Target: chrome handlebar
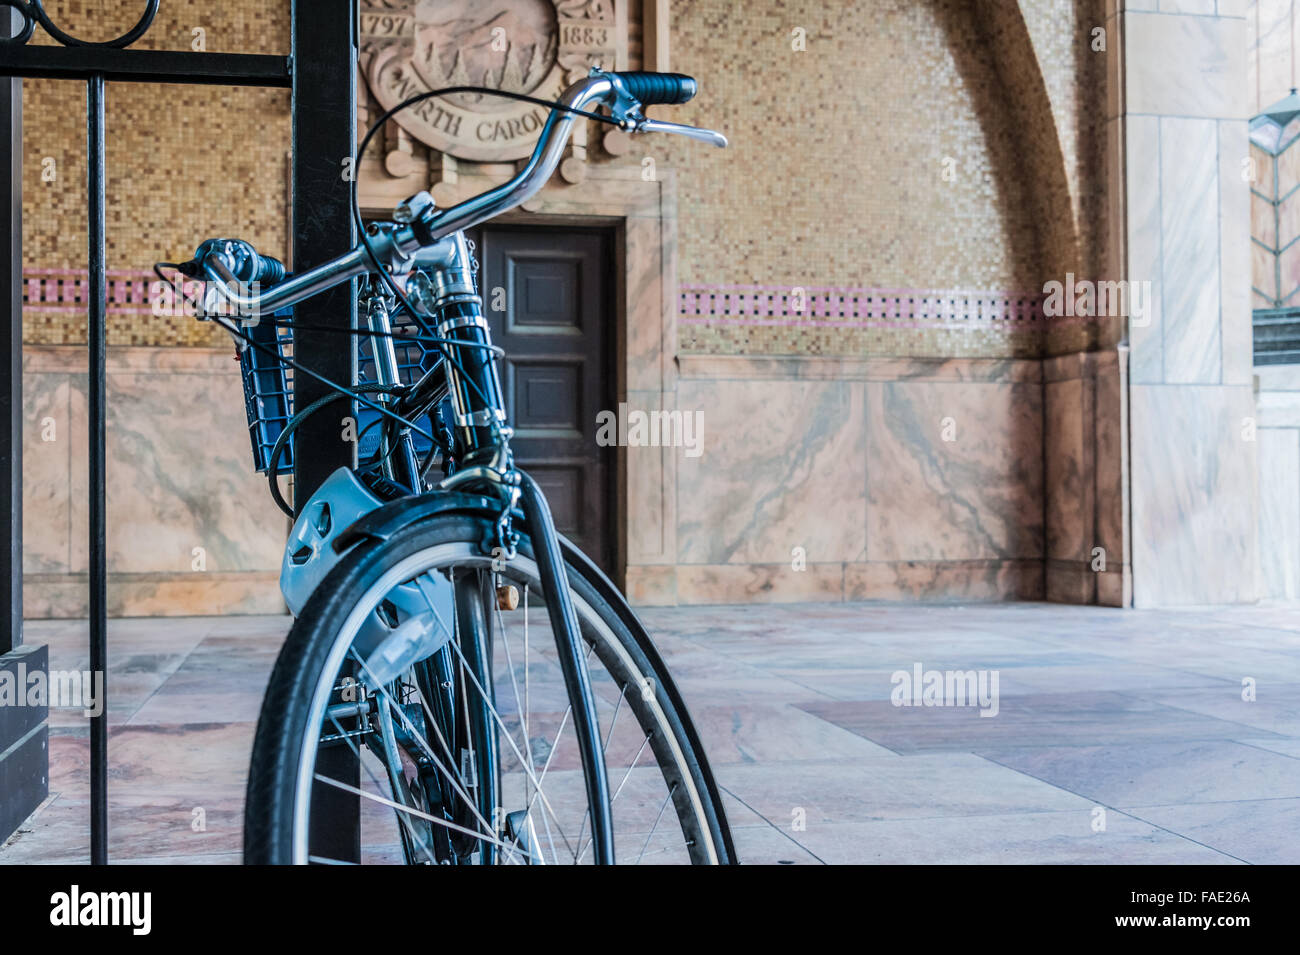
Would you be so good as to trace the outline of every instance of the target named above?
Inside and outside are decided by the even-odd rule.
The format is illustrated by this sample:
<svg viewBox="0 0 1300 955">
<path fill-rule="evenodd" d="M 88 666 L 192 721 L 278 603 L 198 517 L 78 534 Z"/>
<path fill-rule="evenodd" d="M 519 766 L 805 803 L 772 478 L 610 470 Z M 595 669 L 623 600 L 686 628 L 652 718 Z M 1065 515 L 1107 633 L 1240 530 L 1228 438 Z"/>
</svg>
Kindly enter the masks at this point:
<svg viewBox="0 0 1300 955">
<path fill-rule="evenodd" d="M 446 209 L 437 210 L 429 202 L 417 219 L 367 237 L 380 264 L 398 270 L 409 266 L 415 253 L 447 236 L 484 222 L 522 204 L 543 188 L 562 159 L 570 130 L 578 115 L 553 109 L 526 166 L 509 181 Z M 241 284 L 219 252 L 206 255 L 201 268 L 216 291 L 243 314 L 265 314 L 296 304 L 316 294 L 373 270 L 370 253 L 363 243 L 349 252 L 301 273 L 263 292 L 244 294 L 239 290 Z M 660 132 L 681 135 L 724 148 L 728 145 L 725 136 L 715 131 L 645 118 L 639 103 L 630 97 L 617 75 L 593 68 L 591 75 L 567 88 L 557 101 L 573 109 L 584 110 L 605 103 L 621 127 L 630 132 Z"/>
<path fill-rule="evenodd" d="M 525 166 L 515 177 L 505 183 L 447 209 L 434 212 L 429 223 L 431 236 L 435 240 L 456 231 L 461 231 L 520 205 L 540 190 L 550 178 L 563 157 L 570 130 L 576 118 L 575 114 L 552 109 L 533 153 Z M 595 74 L 568 87 L 559 98 L 560 103 L 573 109 L 585 109 L 609 98 L 616 88 L 607 74 Z"/>
</svg>

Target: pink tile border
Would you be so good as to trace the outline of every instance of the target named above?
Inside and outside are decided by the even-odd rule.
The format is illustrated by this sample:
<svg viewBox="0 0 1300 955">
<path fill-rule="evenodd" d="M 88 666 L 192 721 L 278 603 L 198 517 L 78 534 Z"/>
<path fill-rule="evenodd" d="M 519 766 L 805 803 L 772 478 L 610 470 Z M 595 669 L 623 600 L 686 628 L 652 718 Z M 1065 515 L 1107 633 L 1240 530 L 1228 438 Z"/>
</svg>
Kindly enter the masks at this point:
<svg viewBox="0 0 1300 955">
<path fill-rule="evenodd" d="M 24 309 L 46 312 L 85 312 L 88 307 L 88 272 L 84 269 L 33 269 L 24 269 Z M 107 305 L 109 313 L 128 314 L 153 314 L 149 298 L 150 285 L 157 280 L 153 272 L 131 269 L 107 269 Z"/>
<path fill-rule="evenodd" d="M 1086 318 L 1047 318 L 1042 314 L 1042 293 L 968 289 L 919 289 L 813 286 L 803 287 L 803 307 L 799 310 L 793 288 L 784 286 L 701 284 L 680 287 L 677 298 L 680 325 L 774 327 L 1025 332 L 1091 320 Z M 24 309 L 51 312 L 84 312 L 87 306 L 87 271 L 74 269 L 27 269 L 24 273 Z M 109 269 L 108 276 L 108 311 L 121 314 L 152 314 L 148 291 L 156 276 L 148 270 Z"/>
<path fill-rule="evenodd" d="M 907 289 L 804 286 L 801 310 L 793 287 L 782 286 L 698 284 L 679 288 L 679 322 L 684 325 L 898 329 L 976 331 L 980 330 L 1031 331 L 1061 324 L 1042 315 L 1042 293 L 963 289 Z"/>
</svg>

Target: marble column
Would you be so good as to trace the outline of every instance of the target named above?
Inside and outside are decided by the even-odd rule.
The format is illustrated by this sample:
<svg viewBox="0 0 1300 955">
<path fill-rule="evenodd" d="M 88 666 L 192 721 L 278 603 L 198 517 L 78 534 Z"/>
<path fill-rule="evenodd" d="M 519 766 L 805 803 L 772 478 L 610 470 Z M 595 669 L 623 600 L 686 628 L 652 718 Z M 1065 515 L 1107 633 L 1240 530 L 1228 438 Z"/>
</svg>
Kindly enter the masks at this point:
<svg viewBox="0 0 1300 955">
<path fill-rule="evenodd" d="M 1126 185 L 1126 278 L 1131 282 L 1150 282 L 1155 299 L 1149 318 L 1129 321 L 1130 364 L 1131 548 L 1134 606 L 1231 603 L 1256 600 L 1260 594 L 1256 420 L 1252 390 L 1248 194 L 1242 171 L 1247 152 L 1247 49 L 1245 4 L 1220 0 L 1172 4 L 1165 0 L 1138 0 L 1123 7 L 1124 73 L 1122 114 Z"/>
</svg>

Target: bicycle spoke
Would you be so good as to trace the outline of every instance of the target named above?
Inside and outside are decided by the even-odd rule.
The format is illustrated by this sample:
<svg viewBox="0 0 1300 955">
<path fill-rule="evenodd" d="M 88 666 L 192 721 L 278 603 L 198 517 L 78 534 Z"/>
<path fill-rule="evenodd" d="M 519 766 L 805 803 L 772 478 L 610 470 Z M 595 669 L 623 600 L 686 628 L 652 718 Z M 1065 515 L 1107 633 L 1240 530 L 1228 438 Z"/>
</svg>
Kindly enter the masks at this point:
<svg viewBox="0 0 1300 955">
<path fill-rule="evenodd" d="M 626 683 L 620 689 L 620 693 L 611 721 L 610 726 L 603 744 L 603 749 L 607 752 L 621 708 L 626 690 Z"/>
<path fill-rule="evenodd" d="M 515 755 L 536 788 L 538 793 L 529 801 L 527 809 L 529 815 L 537 795 L 542 799 L 543 806 L 554 820 L 558 831 L 571 855 L 574 850 L 560 824 L 559 818 L 542 787 L 545 771 L 558 748 L 559 737 L 571 712 L 571 707 L 567 708 L 541 777 L 536 776 L 529 767 L 531 759 L 526 760 L 516 744 L 511 733 L 466 660 L 457 640 L 453 640 L 450 645 L 460 659 L 462 677 L 468 676 L 478 691 L 492 717 L 496 722 Z M 594 645 L 588 648 L 587 657 L 588 662 L 594 652 Z M 526 747 L 531 757 L 531 740 L 525 738 Z M 544 813 L 543 818 L 549 832 L 549 824 Z M 426 600 L 430 599 L 426 593 Z"/>
<path fill-rule="evenodd" d="M 645 852 L 669 802 L 670 802 L 676 789 L 676 783 L 670 789 L 664 802 L 661 806 L 659 812 L 651 829 L 647 836 L 640 853 L 635 864 L 639 864 L 644 856 Z"/>
<path fill-rule="evenodd" d="M 459 647 L 453 643 L 452 646 L 462 663 L 462 672 L 473 682 L 490 714 L 497 723 L 526 772 L 529 772 L 522 754 L 496 708 L 487 697 L 483 688 L 470 669 Z M 549 800 L 541 789 L 541 779 L 538 777 L 535 784 L 543 801 L 543 805 L 550 809 L 555 820 L 556 827 L 570 852 L 574 851 L 560 825 L 559 819 L 550 806 Z M 554 755 L 554 748 L 550 756 Z"/>
<path fill-rule="evenodd" d="M 394 711 L 407 729 L 417 741 L 421 743 L 430 759 L 447 775 L 450 782 L 478 819 L 487 829 L 491 828 L 465 790 L 463 777 L 458 775 L 454 776 L 446 769 L 429 748 L 426 740 L 417 733 L 407 717 L 399 708 Z M 450 747 L 438 728 L 438 724 L 427 704 L 422 697 L 422 701 L 427 717 L 431 723 L 452 765 L 456 765 L 457 761 L 451 751 Z M 542 798 L 544 809 L 548 811 L 555 820 L 556 826 L 571 853 L 573 848 L 569 845 L 568 840 L 560 826 L 559 818 L 546 796 L 541 790 L 541 782 L 538 778 L 535 784 Z M 373 674 L 352 648 L 348 652 L 373 679 Z M 454 640 L 451 645 L 462 660 L 462 673 L 466 672 L 468 668 L 458 646 Z M 507 730 L 505 734 L 516 755 L 523 762 L 517 747 Z M 487 706 L 504 730 L 504 724 L 489 701 Z M 469 677 L 482 694 L 482 688 L 470 672 Z M 385 688 L 379 687 L 379 693 L 386 693 Z M 549 833 L 549 822 L 546 822 L 547 828 Z M 531 802 L 528 808 L 531 812 Z"/>
<path fill-rule="evenodd" d="M 594 847 L 586 774 L 590 758 L 570 731 L 576 709 L 544 607 L 541 634 L 532 633 L 537 569 L 530 554 L 498 571 L 492 570 L 475 537 L 460 551 L 442 551 L 427 564 L 403 557 L 402 573 L 375 577 L 352 606 L 365 607 L 335 626 L 341 663 L 314 703 L 315 746 L 345 746 L 359 767 L 336 773 L 323 762 L 302 766 L 300 779 L 324 806 L 330 788 L 360 803 L 362 863 L 592 864 Z M 590 667 L 597 725 L 593 740 L 611 772 L 609 802 L 628 864 L 717 858 L 714 847 L 700 842 L 709 835 L 695 788 L 685 751 L 665 708 L 636 691 L 654 672 L 621 625 L 575 588 L 584 662 Z M 341 865 L 340 852 L 314 852 L 299 834 L 293 848 L 298 860 Z M 350 674 L 360 683 L 360 700 L 339 691 L 339 678 Z M 504 588 L 517 586 L 524 591 L 522 601 Z"/>
<path fill-rule="evenodd" d="M 495 832 L 494 828 L 483 816 L 464 788 L 458 784 L 457 777 L 444 767 L 421 734 L 420 735 L 404 712 L 398 707 L 392 707 L 393 712 L 401 721 L 406 729 L 440 770 L 447 776 L 448 780 L 465 802 L 470 811 L 484 828 L 485 832 Z M 373 674 L 356 653 L 354 648 L 349 648 L 349 653 L 373 679 Z M 377 692 L 391 700 L 391 696 L 385 687 L 379 686 Z"/>
<path fill-rule="evenodd" d="M 611 806 L 616 802 L 646 747 L 649 744 L 653 734 L 648 734 L 645 738 L 625 773 L 616 790 L 611 797 Z M 584 855 L 590 846 L 593 840 L 589 839 L 583 847 L 579 857 L 579 862 Z"/>
<path fill-rule="evenodd" d="M 413 815 L 454 831 L 469 835 L 505 849 L 510 850 L 515 848 L 506 843 L 444 819 L 439 818 L 425 812 L 401 805 L 384 797 L 372 794 L 342 781 L 316 773 L 314 777 L 317 781 L 395 809 L 401 809 L 409 812 Z"/>
<path fill-rule="evenodd" d="M 524 751 L 527 757 L 527 771 L 524 780 L 524 800 L 530 803 L 530 781 L 535 776 L 536 768 L 529 729 L 528 687 L 529 683 L 528 642 L 528 585 L 524 585 L 524 654 L 523 658 L 525 690 L 521 701 L 513 659 L 510 650 L 510 640 L 499 603 L 495 606 L 495 614 L 502 636 L 501 642 L 506 658 L 507 669 L 510 674 L 512 690 L 519 716 Z M 544 811 L 542 818 L 554 861 L 556 857 L 554 838 L 550 828 L 550 820 Z M 526 821 L 531 823 L 532 815 L 530 809 L 526 814 Z"/>
<path fill-rule="evenodd" d="M 372 783 L 377 787 L 382 788 L 380 782 L 365 761 L 359 747 L 353 740 L 350 735 L 346 733 L 336 719 L 330 717 L 336 729 L 352 750 L 357 759 L 359 767 L 363 768 L 370 777 Z M 412 843 L 421 845 L 430 859 L 436 863 L 436 859 L 423 840 L 418 839 L 409 821 L 398 812 L 397 817 L 399 823 L 406 826 L 408 835 L 412 839 Z"/>
</svg>

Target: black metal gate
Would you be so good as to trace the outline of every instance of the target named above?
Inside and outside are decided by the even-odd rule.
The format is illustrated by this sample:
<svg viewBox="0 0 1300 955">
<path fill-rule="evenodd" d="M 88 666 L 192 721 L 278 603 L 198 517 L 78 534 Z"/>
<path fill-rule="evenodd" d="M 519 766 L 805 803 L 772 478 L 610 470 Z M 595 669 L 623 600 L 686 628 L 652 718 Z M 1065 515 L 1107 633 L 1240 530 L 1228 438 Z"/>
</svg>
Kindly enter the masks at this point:
<svg viewBox="0 0 1300 955">
<path fill-rule="evenodd" d="M 0 184 L 0 198 L 8 212 L 7 228 L 0 228 L 0 321 L 5 322 L 10 354 L 0 370 L 0 530 L 7 543 L 0 551 L 0 669 L 23 664 L 28 671 L 45 665 L 43 649 L 22 646 L 22 77 L 57 78 L 85 82 L 87 93 L 89 327 L 88 331 L 90 668 L 107 679 L 107 574 L 105 537 L 106 391 L 105 102 L 109 81 L 279 87 L 292 89 L 292 157 L 293 264 L 304 270 L 352 248 L 356 239 L 350 208 L 350 184 L 340 173 L 344 159 L 352 156 L 356 141 L 357 0 L 291 0 L 292 41 L 290 56 L 125 49 L 147 33 L 159 9 L 159 0 L 147 0 L 138 24 L 115 40 L 91 44 L 66 34 L 51 20 L 40 0 L 0 0 L 0 55 L 0 151 L 9 167 Z M 0 841 L 47 795 L 47 713 L 28 707 L 0 708 Z M 300 428 L 295 476 L 298 499 L 305 500 L 335 468 L 351 463 L 349 445 L 320 437 L 339 434 L 339 423 L 319 415 Z M 103 708 L 91 724 L 91 862 L 107 862 L 108 712 Z M 307 323 L 351 328 L 356 304 L 350 283 L 298 306 L 296 317 Z M 298 342 L 294 357 L 333 381 L 354 381 L 350 351 L 318 342 Z M 298 385 L 301 407 L 324 395 L 327 387 L 304 376 Z M 36 29 L 43 29 L 59 46 L 26 45 Z"/>
</svg>

